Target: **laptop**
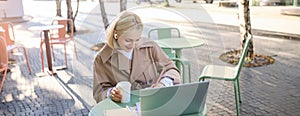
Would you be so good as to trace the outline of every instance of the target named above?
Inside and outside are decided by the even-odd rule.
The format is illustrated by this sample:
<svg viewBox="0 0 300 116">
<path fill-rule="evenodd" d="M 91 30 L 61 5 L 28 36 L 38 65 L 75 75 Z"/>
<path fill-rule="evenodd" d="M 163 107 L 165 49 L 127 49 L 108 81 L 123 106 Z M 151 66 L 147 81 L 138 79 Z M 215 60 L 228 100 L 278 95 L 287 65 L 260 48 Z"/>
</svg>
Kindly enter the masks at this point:
<svg viewBox="0 0 300 116">
<path fill-rule="evenodd" d="M 203 112 L 205 105 L 206 98 L 207 94 L 207 90 L 209 85 L 209 82 L 194 82 L 196 83 L 192 83 L 176 85 L 168 87 L 144 89 L 140 91 L 140 110 L 141 116 L 165 116 L 186 115 L 194 114 L 196 113 Z"/>
</svg>

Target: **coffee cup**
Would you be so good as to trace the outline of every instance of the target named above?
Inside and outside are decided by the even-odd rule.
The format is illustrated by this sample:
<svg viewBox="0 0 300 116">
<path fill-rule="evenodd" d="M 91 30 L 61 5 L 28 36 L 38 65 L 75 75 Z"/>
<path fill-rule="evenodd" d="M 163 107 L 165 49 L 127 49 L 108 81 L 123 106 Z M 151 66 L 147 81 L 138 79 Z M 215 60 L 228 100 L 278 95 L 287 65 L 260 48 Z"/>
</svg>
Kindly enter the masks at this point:
<svg viewBox="0 0 300 116">
<path fill-rule="evenodd" d="M 122 100 L 121 101 L 122 103 L 126 103 L 130 102 L 130 98 L 131 88 L 131 83 L 127 81 L 123 81 L 119 82 L 116 86 L 116 87 L 119 91 L 120 89 L 121 96 L 122 94 Z"/>
</svg>

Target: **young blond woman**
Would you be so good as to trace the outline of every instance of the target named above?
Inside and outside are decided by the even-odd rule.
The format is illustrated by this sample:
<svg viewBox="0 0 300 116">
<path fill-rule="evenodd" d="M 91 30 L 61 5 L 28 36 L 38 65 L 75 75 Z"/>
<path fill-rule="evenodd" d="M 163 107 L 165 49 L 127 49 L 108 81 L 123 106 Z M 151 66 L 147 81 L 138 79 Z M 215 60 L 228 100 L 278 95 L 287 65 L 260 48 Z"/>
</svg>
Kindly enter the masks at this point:
<svg viewBox="0 0 300 116">
<path fill-rule="evenodd" d="M 143 25 L 139 16 L 129 11 L 126 11 L 119 14 L 113 21 L 109 26 L 106 31 L 107 41 L 104 46 L 95 57 L 93 67 L 93 96 L 97 103 L 106 98 L 109 98 L 116 102 L 120 102 L 122 100 L 122 96 L 119 90 L 115 87 L 117 83 L 123 81 L 127 81 L 131 83 L 131 89 L 133 90 L 146 88 L 151 87 L 171 86 L 175 84 L 179 84 L 181 82 L 181 78 L 178 70 L 175 65 L 172 61 L 162 50 L 155 42 L 146 39 L 142 39 L 141 34 L 142 36 Z"/>
</svg>

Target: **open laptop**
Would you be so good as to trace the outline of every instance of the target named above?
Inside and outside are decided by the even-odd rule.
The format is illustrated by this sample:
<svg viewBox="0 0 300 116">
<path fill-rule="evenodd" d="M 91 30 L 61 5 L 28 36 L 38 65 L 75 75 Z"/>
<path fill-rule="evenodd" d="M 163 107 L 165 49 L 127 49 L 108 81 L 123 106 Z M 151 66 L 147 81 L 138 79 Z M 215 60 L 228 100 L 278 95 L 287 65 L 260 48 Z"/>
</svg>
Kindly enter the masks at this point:
<svg viewBox="0 0 300 116">
<path fill-rule="evenodd" d="M 209 82 L 195 82 L 197 83 L 192 83 L 176 85 L 168 87 L 159 88 L 155 88 L 145 89 L 140 91 L 140 110 L 141 116 L 165 116 L 186 115 L 194 114 L 196 113 L 203 112 L 205 105 L 205 104 Z"/>
</svg>

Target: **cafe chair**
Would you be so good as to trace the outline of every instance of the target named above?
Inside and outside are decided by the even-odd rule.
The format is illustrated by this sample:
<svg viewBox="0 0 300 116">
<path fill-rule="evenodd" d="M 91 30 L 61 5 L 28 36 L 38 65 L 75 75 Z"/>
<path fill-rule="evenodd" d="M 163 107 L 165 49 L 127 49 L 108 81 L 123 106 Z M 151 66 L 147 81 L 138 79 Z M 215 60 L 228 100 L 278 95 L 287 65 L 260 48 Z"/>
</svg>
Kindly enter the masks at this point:
<svg viewBox="0 0 300 116">
<path fill-rule="evenodd" d="M 24 46 L 15 44 L 15 40 L 14 29 L 13 24 L 8 22 L 2 22 L 1 21 L 0 26 L 3 28 L 4 32 L 0 32 L 0 37 L 1 35 L 4 36 L 6 43 L 7 47 L 6 47 L 8 52 L 13 52 L 13 50 L 20 48 L 22 48 L 25 56 L 27 66 L 29 73 L 31 73 L 31 69 L 28 61 L 28 57 L 27 55 L 26 48 Z"/>
<path fill-rule="evenodd" d="M 0 54 L 1 52 L 0 57 L 0 75 L 1 79 L 0 88 L 0 93 L 2 89 L 2 87 L 3 87 L 7 72 L 8 68 L 8 53 L 5 40 L 6 39 L 2 36 L 0 36 Z"/>
<path fill-rule="evenodd" d="M 155 29 L 151 29 L 148 33 L 148 38 L 150 38 L 152 39 L 156 37 L 159 39 L 171 38 L 173 37 L 180 38 L 180 32 L 178 28 L 153 28 Z M 181 58 L 176 57 L 175 52 L 173 49 L 167 48 L 162 48 L 162 49 L 165 53 L 170 58 L 174 61 L 181 64 L 182 68 L 181 74 L 182 79 L 183 77 L 182 82 L 185 83 L 185 78 L 186 72 L 188 69 L 188 74 L 189 82 L 191 82 L 190 62 L 188 60 Z M 181 69 L 181 68 L 177 67 L 177 68 Z M 188 68 L 186 71 L 186 67 Z"/>
<path fill-rule="evenodd" d="M 158 39 L 161 39 L 175 37 L 181 37 L 180 32 L 178 28 L 174 28 L 173 27 L 169 28 L 157 28 L 151 29 L 148 33 L 148 37 L 152 37 L 155 36 L 153 37 L 157 36 Z"/>
<path fill-rule="evenodd" d="M 239 102 L 240 104 L 242 100 L 241 99 L 240 93 L 239 78 L 240 72 L 243 66 L 246 55 L 248 51 L 250 40 L 251 42 L 252 36 L 253 35 L 249 35 L 246 40 L 245 45 L 243 49 L 238 63 L 235 67 L 227 66 L 213 65 L 209 65 L 205 66 L 199 78 L 199 81 L 203 81 L 206 79 L 213 79 L 229 81 L 233 81 L 234 83 L 235 100 L 236 104 L 236 111 L 238 116 L 240 113 Z"/>
<path fill-rule="evenodd" d="M 55 19 L 52 21 L 52 25 L 63 25 L 63 28 L 56 29 L 54 30 L 50 30 L 50 43 L 53 59 L 55 62 L 55 57 L 53 47 L 53 45 L 60 44 L 64 45 L 64 54 L 66 69 L 68 66 L 66 50 L 66 45 L 69 41 L 73 41 L 74 48 L 74 52 L 77 59 L 77 55 L 76 48 L 74 38 L 74 27 L 73 20 L 71 19 Z M 41 41 L 40 48 L 40 53 L 42 57 L 41 56 L 42 65 L 42 69 L 44 66 L 43 50 L 42 46 L 44 42 L 45 41 Z M 42 31 L 40 35 L 42 39 L 43 37 L 43 33 Z M 70 30 L 70 32 L 68 32 L 68 27 Z"/>
</svg>

